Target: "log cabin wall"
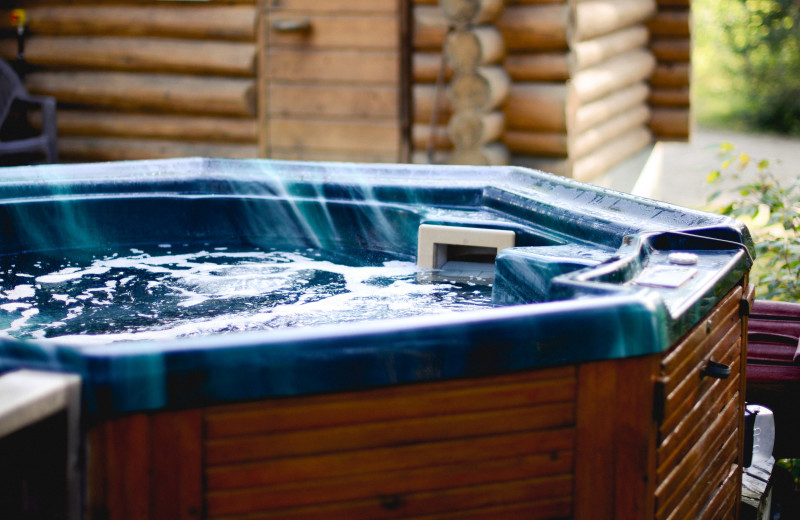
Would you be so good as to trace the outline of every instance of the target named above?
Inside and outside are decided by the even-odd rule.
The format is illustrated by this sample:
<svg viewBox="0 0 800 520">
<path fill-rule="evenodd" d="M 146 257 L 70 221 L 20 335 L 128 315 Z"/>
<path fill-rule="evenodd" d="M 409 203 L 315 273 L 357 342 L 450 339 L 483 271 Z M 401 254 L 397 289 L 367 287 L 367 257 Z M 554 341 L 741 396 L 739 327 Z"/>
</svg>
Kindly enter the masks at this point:
<svg viewBox="0 0 800 520">
<path fill-rule="evenodd" d="M 652 116 L 650 127 L 658 139 L 667 140 L 688 140 L 691 132 L 690 90 L 691 76 L 691 0 L 658 0 L 658 13 L 648 24 L 651 34 L 650 47 L 658 61 L 655 73 L 651 79 L 651 91 L 648 102 L 652 108 Z"/>
<path fill-rule="evenodd" d="M 316 2 L 308 0 L 157 1 L 95 0 L 56 2 L 52 0 L 18 0 L 12 6 L 27 9 L 29 25 L 25 43 L 25 59 L 32 68 L 25 81 L 32 93 L 56 96 L 59 103 L 59 147 L 63 160 L 117 160 L 184 156 L 265 157 L 288 159 L 396 162 L 401 159 L 402 135 L 400 122 L 400 2 L 396 0 L 364 0 Z M 16 38 L 8 25 L 0 32 L 0 56 L 12 60 L 16 54 Z M 3 23 L 8 24 L 9 10 L 0 12 Z"/>
<path fill-rule="evenodd" d="M 209 2 L 133 0 L 16 0 L 10 6 L 28 9 L 27 61 L 33 67 L 26 80 L 31 92 L 54 95 L 59 101 L 60 155 L 67 160 L 105 160 L 204 155 L 210 156 L 393 162 L 407 160 L 406 148 L 410 142 L 413 162 L 449 162 L 453 147 L 446 128 L 452 111 L 448 97 L 436 82 L 449 83 L 453 73 L 442 65 L 442 49 L 448 28 L 438 0 L 233 0 Z M 646 145 L 653 137 L 686 139 L 689 133 L 689 0 L 508 0 L 494 23 L 506 47 L 502 63 L 511 80 L 506 101 L 500 107 L 504 127 L 499 140 L 510 152 L 510 162 L 588 180 Z M 8 25 L 9 12 L 0 10 L 0 56 L 11 60 L 16 54 L 16 38 Z M 410 11 L 411 36 L 405 40 L 404 12 Z M 412 54 L 409 70 L 403 69 L 404 54 Z"/>
<path fill-rule="evenodd" d="M 503 108 L 506 124 L 502 140 L 511 152 L 511 163 L 530 166 L 584 180 L 590 180 L 649 144 L 654 137 L 688 137 L 688 0 L 576 0 L 507 0 L 505 8 L 495 23 L 505 41 L 506 55 L 503 63 L 511 78 L 510 94 Z M 443 128 L 452 112 L 447 99 L 436 86 L 440 63 L 440 51 L 447 29 L 436 0 L 414 0 L 414 73 L 414 117 L 413 146 L 417 152 L 433 147 L 438 151 L 437 161 L 447 162 L 452 147 Z M 677 74 L 686 78 L 680 92 L 681 102 L 674 99 L 679 92 L 663 92 L 663 87 Z M 667 48 L 681 47 L 681 63 L 663 47 L 677 15 L 677 33 L 671 36 Z M 415 153 L 415 161 L 427 161 L 430 155 Z M 671 121 L 671 134 L 665 131 L 665 120 Z M 453 73 L 445 68 L 444 77 L 447 81 Z M 651 43 L 651 33 L 658 36 Z M 432 122 L 438 120 L 438 129 Z"/>
<path fill-rule="evenodd" d="M 203 3 L 155 1 L 81 1 L 24 0 L 13 2 L 13 6 L 27 9 L 29 33 L 25 40 L 25 58 L 32 68 L 25 80 L 31 93 L 55 96 L 59 103 L 59 151 L 64 160 L 116 160 L 201 155 L 227 157 L 255 157 L 258 153 L 257 100 L 257 8 L 255 0 L 245 0 Z M 6 26 L 0 36 L 0 55 L 7 60 L 16 56 L 16 41 Z M 10 16 L 6 10 L 0 17 L 5 25 Z"/>
</svg>

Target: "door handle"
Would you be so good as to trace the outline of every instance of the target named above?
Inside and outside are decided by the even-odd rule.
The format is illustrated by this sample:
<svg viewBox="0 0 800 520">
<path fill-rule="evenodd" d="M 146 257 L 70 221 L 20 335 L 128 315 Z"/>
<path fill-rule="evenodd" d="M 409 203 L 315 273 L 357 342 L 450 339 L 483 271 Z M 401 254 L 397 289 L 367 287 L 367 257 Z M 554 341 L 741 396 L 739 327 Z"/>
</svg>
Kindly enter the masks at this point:
<svg viewBox="0 0 800 520">
<path fill-rule="evenodd" d="M 309 33 L 312 27 L 311 20 L 307 18 L 299 18 L 297 19 L 281 19 L 272 21 L 271 25 L 274 30 L 281 33 Z"/>
<path fill-rule="evenodd" d="M 731 369 L 728 365 L 711 360 L 709 360 L 702 370 L 701 375 L 713 378 L 720 379 L 727 379 L 731 374 Z"/>
</svg>

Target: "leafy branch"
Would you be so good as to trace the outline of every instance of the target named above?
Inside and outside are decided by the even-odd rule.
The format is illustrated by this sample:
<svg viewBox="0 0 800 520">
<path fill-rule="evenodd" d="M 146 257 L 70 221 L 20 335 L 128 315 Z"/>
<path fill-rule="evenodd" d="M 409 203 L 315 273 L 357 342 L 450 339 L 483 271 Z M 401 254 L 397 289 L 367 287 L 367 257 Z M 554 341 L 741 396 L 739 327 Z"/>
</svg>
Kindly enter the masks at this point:
<svg viewBox="0 0 800 520">
<path fill-rule="evenodd" d="M 800 301 L 800 180 L 796 179 L 786 187 L 771 173 L 769 160 L 762 160 L 756 163 L 745 153 L 738 153 L 730 143 L 724 143 L 720 148 L 721 168 L 710 173 L 707 178 L 708 183 L 715 184 L 728 177 L 740 184 L 732 190 L 719 190 L 709 197 L 710 203 L 718 200 L 726 194 L 728 199 L 718 211 L 723 214 L 747 221 L 755 240 L 757 259 L 751 276 L 757 285 L 757 294 L 760 298 L 789 301 Z M 752 177 L 752 168 L 757 169 Z M 748 180 L 743 181 L 746 172 Z"/>
</svg>

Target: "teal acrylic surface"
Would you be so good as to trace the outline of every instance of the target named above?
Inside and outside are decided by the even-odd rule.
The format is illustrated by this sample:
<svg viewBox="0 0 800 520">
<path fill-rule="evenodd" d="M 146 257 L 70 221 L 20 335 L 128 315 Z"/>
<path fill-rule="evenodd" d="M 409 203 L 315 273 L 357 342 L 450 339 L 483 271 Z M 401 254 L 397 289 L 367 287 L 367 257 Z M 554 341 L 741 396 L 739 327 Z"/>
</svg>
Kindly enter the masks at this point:
<svg viewBox="0 0 800 520">
<path fill-rule="evenodd" d="M 109 345 L 71 345 L 0 338 L 0 372 L 24 368 L 76 372 L 83 376 L 90 411 L 104 413 L 203 405 L 234 400 L 325 392 L 440 379 L 482 376 L 555 365 L 664 352 L 741 280 L 752 264 L 753 244 L 745 227 L 733 219 L 626 195 L 521 168 L 338 164 L 197 158 L 171 160 L 26 167 L 0 169 L 0 255 L 49 254 L 59 250 L 149 246 L 165 243 L 242 247 L 374 251 L 414 259 L 420 223 L 512 230 L 518 246 L 501 251 L 496 260 L 491 307 L 467 312 L 210 336 L 178 340 L 128 342 Z M 697 262 L 691 266 L 675 265 L 670 253 L 694 253 Z"/>
</svg>

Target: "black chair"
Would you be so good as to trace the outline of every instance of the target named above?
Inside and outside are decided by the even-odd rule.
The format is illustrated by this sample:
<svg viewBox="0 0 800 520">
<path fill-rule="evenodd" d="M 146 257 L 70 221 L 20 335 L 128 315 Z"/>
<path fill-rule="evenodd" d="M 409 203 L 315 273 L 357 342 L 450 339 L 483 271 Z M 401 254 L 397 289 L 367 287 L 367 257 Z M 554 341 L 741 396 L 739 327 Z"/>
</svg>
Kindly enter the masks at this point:
<svg viewBox="0 0 800 520">
<path fill-rule="evenodd" d="M 0 59 L 0 156 L 15 156 L 25 158 L 34 155 L 44 155 L 45 162 L 54 163 L 58 161 L 57 154 L 56 103 L 54 98 L 46 96 L 35 96 L 28 94 L 21 80 L 9 64 Z M 28 112 L 37 109 L 41 111 L 41 131 L 28 125 Z M 0 164 L 21 164 L 13 162 L 0 160 Z M 22 163 L 33 162 L 26 159 Z"/>
</svg>

